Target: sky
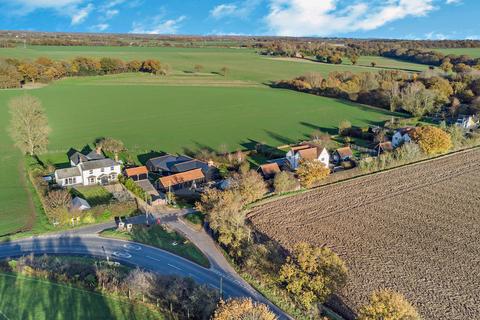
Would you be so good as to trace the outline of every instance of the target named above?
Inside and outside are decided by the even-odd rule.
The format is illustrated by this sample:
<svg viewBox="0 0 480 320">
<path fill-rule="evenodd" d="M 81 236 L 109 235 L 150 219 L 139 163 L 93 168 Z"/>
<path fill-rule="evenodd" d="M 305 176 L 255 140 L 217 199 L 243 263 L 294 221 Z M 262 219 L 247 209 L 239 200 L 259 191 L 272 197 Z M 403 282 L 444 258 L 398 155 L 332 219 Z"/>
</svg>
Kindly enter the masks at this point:
<svg viewBox="0 0 480 320">
<path fill-rule="evenodd" d="M 147 34 L 227 35 L 315 36 L 326 37 L 383 38 L 410 39 L 480 39 L 480 0 L 474 0 L 0 0 L 0 30 L 11 30 L 70 32 L 136 33 Z"/>
</svg>

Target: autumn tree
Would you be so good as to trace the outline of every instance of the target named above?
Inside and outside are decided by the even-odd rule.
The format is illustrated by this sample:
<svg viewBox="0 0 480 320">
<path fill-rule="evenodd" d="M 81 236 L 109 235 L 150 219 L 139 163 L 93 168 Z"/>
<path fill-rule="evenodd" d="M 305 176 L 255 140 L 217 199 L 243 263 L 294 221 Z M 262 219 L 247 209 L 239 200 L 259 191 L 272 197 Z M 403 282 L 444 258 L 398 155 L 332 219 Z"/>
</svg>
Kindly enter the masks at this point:
<svg viewBox="0 0 480 320">
<path fill-rule="evenodd" d="M 48 137 L 50 130 L 47 117 L 40 100 L 38 98 L 28 95 L 24 95 L 19 97 L 13 98 L 9 101 L 9 110 L 11 117 L 8 130 L 16 146 L 24 153 L 30 155 L 37 155 L 47 150 L 46 149 L 48 144 Z"/>
<path fill-rule="evenodd" d="M 275 175 L 273 183 L 274 189 L 276 193 L 283 193 L 293 191 L 297 189 L 298 187 L 298 182 L 293 173 L 284 171 L 281 171 Z"/>
<path fill-rule="evenodd" d="M 453 66 L 453 64 L 451 63 L 449 58 L 445 58 L 440 66 L 440 68 L 445 72 L 452 72 Z"/>
<path fill-rule="evenodd" d="M 318 72 L 308 72 L 304 77 L 305 81 L 312 87 L 310 88 L 320 88 L 324 79 L 323 78 L 322 74 Z"/>
<path fill-rule="evenodd" d="M 267 193 L 267 187 L 265 182 L 261 175 L 257 172 L 253 170 L 244 171 L 244 172 L 234 175 L 232 179 L 232 189 L 236 190 L 240 196 L 244 204 L 248 204 L 260 199 Z"/>
<path fill-rule="evenodd" d="M 322 180 L 326 178 L 330 173 L 330 169 L 326 167 L 322 162 L 314 160 L 308 160 L 306 161 L 301 161 L 301 162 L 297 170 L 297 174 L 300 180 L 300 184 L 304 187 L 309 188 L 317 184 Z"/>
<path fill-rule="evenodd" d="M 108 137 L 106 138 L 101 139 L 98 141 L 96 141 L 96 147 L 104 150 L 108 152 L 113 153 L 115 158 L 115 162 L 119 162 L 119 153 L 125 150 L 125 147 L 122 141 Z"/>
<path fill-rule="evenodd" d="M 142 62 L 141 62 L 137 60 L 128 61 L 126 66 L 128 71 L 133 72 L 139 72 L 142 67 Z"/>
<path fill-rule="evenodd" d="M 376 62 L 371 62 L 371 67 L 375 68 L 377 64 Z"/>
<path fill-rule="evenodd" d="M 150 59 L 143 61 L 140 70 L 143 72 L 151 73 L 152 74 L 156 74 L 160 71 L 161 67 L 161 64 L 159 60 L 153 59 Z"/>
<path fill-rule="evenodd" d="M 212 317 L 212 320 L 276 320 L 277 318 L 274 313 L 272 313 L 266 305 L 261 303 L 255 302 L 248 298 L 239 298 L 220 302 Z"/>
<path fill-rule="evenodd" d="M 452 143 L 451 138 L 449 134 L 443 130 L 439 128 L 431 126 L 423 126 L 415 128 L 411 134 L 412 140 L 416 142 L 420 147 L 423 152 L 430 155 L 435 154 L 443 153 L 448 151 L 452 147 Z"/>
<path fill-rule="evenodd" d="M 209 223 L 210 227 L 217 233 L 219 243 L 227 247 L 228 251 L 232 256 L 237 257 L 242 256 L 244 243 L 248 240 L 250 233 L 245 224 L 245 213 L 242 209 L 243 205 L 242 197 L 239 195 L 238 191 L 230 190 L 223 191 L 215 189 L 207 189 L 201 196 L 200 202 L 196 203 L 196 210 L 206 213 L 206 219 Z"/>
<path fill-rule="evenodd" d="M 352 65 L 356 65 L 358 61 L 359 57 L 357 54 L 354 53 L 350 55 L 349 58 L 352 64 Z"/>
<path fill-rule="evenodd" d="M 350 130 L 352 126 L 351 122 L 347 120 L 344 120 L 339 123 L 338 130 L 340 135 L 347 135 L 349 130 Z"/>
<path fill-rule="evenodd" d="M 280 269 L 279 279 L 282 284 L 295 300 L 303 306 L 308 311 L 314 303 L 323 303 L 333 293 L 340 289 L 346 284 L 347 274 L 347 269 L 345 263 L 333 251 L 326 247 L 316 247 L 306 243 L 299 243 L 294 248 L 291 256 L 287 257 L 285 264 Z"/>
<path fill-rule="evenodd" d="M 0 61 L 0 88 L 3 89 L 12 88 L 16 88 L 20 86 L 20 81 L 22 80 L 22 76 L 17 70 L 17 68 L 4 62 Z"/>
<path fill-rule="evenodd" d="M 379 319 L 390 320 L 421 320 L 420 316 L 413 306 L 406 300 L 404 296 L 396 292 L 389 290 L 381 290 L 373 293 L 371 296 L 368 304 L 360 308 L 358 318 L 360 320 L 375 320 Z"/>
<path fill-rule="evenodd" d="M 37 78 L 38 78 L 39 74 L 39 69 L 36 64 L 28 62 L 22 62 L 17 68 L 19 73 L 23 76 L 25 80 L 30 81 L 34 83 Z"/>
<path fill-rule="evenodd" d="M 323 147 L 328 148 L 332 142 L 331 136 L 328 133 L 320 131 L 321 130 L 314 130 L 310 135 L 310 137 L 314 142 L 319 144 Z"/>
<path fill-rule="evenodd" d="M 434 93 L 426 88 L 425 87 L 422 82 L 416 81 L 409 84 L 402 90 L 400 100 L 401 105 L 403 109 L 411 114 L 416 117 L 420 117 L 434 110 L 436 106 L 436 97 Z"/>
</svg>

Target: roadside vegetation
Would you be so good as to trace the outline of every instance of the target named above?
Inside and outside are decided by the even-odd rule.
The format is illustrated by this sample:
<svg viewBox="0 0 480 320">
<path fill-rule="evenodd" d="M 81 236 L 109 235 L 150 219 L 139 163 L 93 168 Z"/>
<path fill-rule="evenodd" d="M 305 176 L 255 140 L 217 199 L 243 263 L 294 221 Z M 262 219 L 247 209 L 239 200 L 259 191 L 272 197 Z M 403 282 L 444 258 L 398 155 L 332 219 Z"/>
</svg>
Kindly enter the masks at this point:
<svg viewBox="0 0 480 320">
<path fill-rule="evenodd" d="M 149 227 L 142 225 L 134 225 L 130 232 L 124 231 L 118 231 L 115 229 L 110 229 L 104 230 L 101 234 L 101 236 L 121 239 L 138 242 L 159 248 L 168 251 L 185 258 L 202 266 L 208 268 L 210 267 L 209 261 L 201 251 L 192 243 L 180 234 L 161 225 L 154 225 Z"/>
<path fill-rule="evenodd" d="M 36 317 L 43 315 L 50 319 L 58 319 L 75 314 L 75 317 L 130 319 L 134 318 L 149 319 L 184 319 L 194 315 L 196 319 L 209 319 L 213 313 L 219 300 L 218 291 L 195 283 L 192 279 L 175 276 L 164 276 L 137 269 L 131 269 L 98 260 L 85 258 L 42 256 L 38 257 L 26 256 L 21 258 L 1 262 L 0 286 L 5 292 L 5 296 L 2 300 L 2 313 L 15 317 L 19 311 Z M 16 298 L 14 302 L 7 297 Z M 28 303 L 28 308 L 21 307 Z"/>
</svg>

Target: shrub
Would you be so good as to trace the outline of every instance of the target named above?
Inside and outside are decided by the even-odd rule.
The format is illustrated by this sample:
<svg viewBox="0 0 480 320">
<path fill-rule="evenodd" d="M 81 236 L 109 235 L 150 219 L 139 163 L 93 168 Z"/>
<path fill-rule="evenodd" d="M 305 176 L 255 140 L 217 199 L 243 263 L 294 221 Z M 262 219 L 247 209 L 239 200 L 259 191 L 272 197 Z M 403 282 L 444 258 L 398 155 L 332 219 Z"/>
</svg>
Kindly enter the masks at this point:
<svg viewBox="0 0 480 320">
<path fill-rule="evenodd" d="M 278 193 L 283 193 L 293 191 L 297 189 L 299 185 L 297 180 L 292 173 L 283 171 L 278 173 L 277 173 L 274 178 L 273 184 L 275 192 Z"/>
<path fill-rule="evenodd" d="M 326 168 L 324 164 L 318 161 L 302 161 L 298 167 L 297 174 L 300 180 L 300 184 L 304 187 L 308 188 L 313 186 L 325 178 L 330 174 L 330 169 Z"/>
<path fill-rule="evenodd" d="M 412 138 L 420 147 L 422 151 L 429 155 L 444 153 L 448 151 L 452 147 L 452 143 L 450 135 L 446 132 L 439 128 L 431 126 L 423 126 L 415 129 L 412 133 Z"/>
<path fill-rule="evenodd" d="M 382 290 L 375 292 L 371 295 L 369 303 L 361 308 L 359 312 L 359 320 L 374 320 L 379 319 L 404 320 L 421 320 L 420 316 L 413 306 L 400 294 L 389 290 Z"/>
</svg>

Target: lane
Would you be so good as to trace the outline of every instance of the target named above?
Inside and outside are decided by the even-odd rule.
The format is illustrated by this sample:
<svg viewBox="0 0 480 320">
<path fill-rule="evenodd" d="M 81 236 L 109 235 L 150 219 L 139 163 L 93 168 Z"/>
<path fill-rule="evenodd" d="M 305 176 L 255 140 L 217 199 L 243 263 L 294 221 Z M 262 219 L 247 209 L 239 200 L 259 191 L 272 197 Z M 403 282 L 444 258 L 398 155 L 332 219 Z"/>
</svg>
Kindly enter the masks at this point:
<svg viewBox="0 0 480 320">
<path fill-rule="evenodd" d="M 249 297 L 257 301 L 267 304 L 277 315 L 281 319 L 292 319 L 245 283 L 229 275 L 217 270 L 205 268 L 183 258 L 154 247 L 122 240 L 104 238 L 94 235 L 79 235 L 69 234 L 65 235 L 45 236 L 19 240 L 0 244 L 0 258 L 17 257 L 32 253 L 36 255 L 46 254 L 69 255 L 82 255 L 98 257 L 115 261 L 161 274 L 177 275 L 192 278 L 199 283 L 208 285 L 217 290 L 222 289 L 223 298 L 234 297 Z"/>
</svg>

